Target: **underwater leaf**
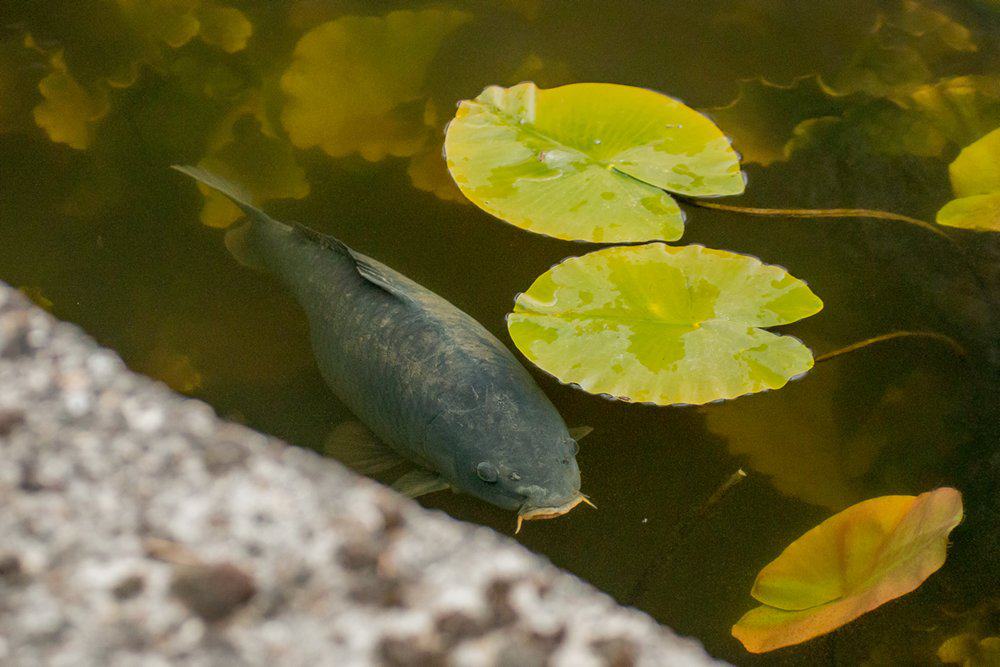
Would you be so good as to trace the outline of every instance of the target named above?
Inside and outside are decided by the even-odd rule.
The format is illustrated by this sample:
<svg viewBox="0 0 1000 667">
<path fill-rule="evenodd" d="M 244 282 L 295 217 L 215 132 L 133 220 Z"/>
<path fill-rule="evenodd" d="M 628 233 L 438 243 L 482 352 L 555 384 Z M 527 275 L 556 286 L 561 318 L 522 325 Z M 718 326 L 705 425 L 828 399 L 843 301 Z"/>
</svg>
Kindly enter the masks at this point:
<svg viewBox="0 0 1000 667">
<path fill-rule="evenodd" d="M 535 52 L 528 53 L 512 72 L 503 78 L 512 83 L 531 81 L 541 88 L 565 85 L 573 80 L 569 65 L 564 61 L 543 58 Z"/>
<path fill-rule="evenodd" d="M 927 7 L 916 0 L 903 0 L 895 10 L 886 16 L 883 30 L 892 29 L 898 31 L 907 38 L 926 56 L 935 56 L 947 51 L 972 52 L 977 50 L 970 30 L 944 13 Z"/>
<path fill-rule="evenodd" d="M 542 7 L 543 0 L 496 0 L 497 4 L 502 8 L 509 10 L 519 15 L 526 21 L 535 21 L 538 17 Z"/>
<path fill-rule="evenodd" d="M 745 187 L 737 156 L 721 131 L 703 115 L 667 96 L 645 89 L 613 84 L 573 84 L 545 90 L 528 82 L 509 88 L 489 87 L 473 101 L 463 101 L 447 132 L 445 146 L 449 170 L 463 193 L 480 208 L 520 228 L 562 239 L 607 243 L 678 239 L 683 234 L 683 214 L 669 192 L 690 196 L 739 195 Z"/>
<path fill-rule="evenodd" d="M 304 35 L 296 45 L 292 62 L 281 78 L 281 87 L 287 98 L 282 114 L 282 123 L 294 145 L 300 148 L 320 147 L 331 156 L 340 157 L 359 152 L 368 161 L 379 161 L 387 156 L 408 157 L 422 152 L 430 130 L 424 121 L 427 70 L 445 37 L 472 18 L 467 12 L 441 8 L 418 11 L 395 11 L 383 16 L 347 16 L 317 26 Z"/>
<path fill-rule="evenodd" d="M 937 214 L 937 222 L 943 225 L 983 231 L 1000 231 L 1000 127 L 964 149 L 949 167 L 953 190 L 958 198 L 945 205 Z"/>
<path fill-rule="evenodd" d="M 194 14 L 201 0 L 118 0 L 118 3 L 129 22 L 144 37 L 153 41 L 161 41 L 171 47 L 176 48 L 184 45 L 196 36 L 200 29 L 200 23 Z"/>
<path fill-rule="evenodd" d="M 943 642 L 937 651 L 937 657 L 944 664 L 959 664 L 965 667 L 994 667 L 1000 663 L 1000 637 L 987 637 L 981 640 L 972 633 L 965 633 L 952 637 Z"/>
<path fill-rule="evenodd" d="M 623 400 L 661 404 L 698 404 L 784 386 L 788 380 L 809 370 L 814 362 L 811 353 L 798 339 L 765 331 L 765 327 L 787 324 L 819 312 L 823 304 L 805 284 L 780 268 L 764 264 L 753 257 L 691 245 L 680 248 L 654 243 L 640 246 L 611 247 L 563 261 L 538 278 L 528 291 L 518 296 L 513 313 L 508 316 L 508 328 L 515 345 L 530 360 L 565 383 L 574 383 L 590 393 L 605 394 Z"/>
<path fill-rule="evenodd" d="M 262 121 L 264 111 L 244 108 L 224 123 L 223 130 L 216 139 L 216 147 L 197 164 L 201 167 L 239 184 L 245 188 L 257 203 L 286 198 L 302 199 L 310 193 L 310 187 L 303 169 L 297 162 L 292 146 L 285 140 L 275 135 Z M 227 227 L 244 215 L 229 199 L 215 190 L 198 185 L 205 198 L 205 204 L 200 215 L 202 222 L 210 227 Z"/>
<path fill-rule="evenodd" d="M 858 475 L 851 474 L 845 458 L 858 452 L 844 447 L 832 397 L 840 379 L 835 366 L 809 375 L 777 392 L 746 397 L 735 403 L 705 406 L 704 413 L 707 428 L 726 442 L 727 450 L 765 478 L 780 493 L 836 511 L 860 499 L 857 476 L 867 473 L 867 466 L 853 462 Z M 864 460 L 872 459 L 878 452 L 862 452 Z"/>
<path fill-rule="evenodd" d="M 828 80 L 830 88 L 841 94 L 856 92 L 864 92 L 877 97 L 889 97 L 933 80 L 933 65 L 946 56 L 961 52 L 974 52 L 977 48 L 968 29 L 943 13 L 926 7 L 914 0 L 892 3 L 869 38 L 854 53 L 846 66 Z"/>
<path fill-rule="evenodd" d="M 838 115 L 852 104 L 857 102 L 857 98 L 838 95 L 825 86 L 818 76 L 812 75 L 797 79 L 791 85 L 785 86 L 771 83 L 761 78 L 740 80 L 738 96 L 726 106 L 709 109 L 709 113 L 726 133 L 733 138 L 734 147 L 740 152 L 744 162 L 767 165 L 786 158 L 785 143 L 799 124 L 809 119 Z"/>
<path fill-rule="evenodd" d="M 837 511 L 870 496 L 886 485 L 882 480 L 891 479 L 891 484 L 919 485 L 936 478 L 936 471 L 969 435 L 962 424 L 969 423 L 962 394 L 952 377 L 920 370 L 906 371 L 899 380 L 883 388 L 869 382 L 870 393 L 862 398 L 850 389 L 840 367 L 834 363 L 778 391 L 746 397 L 737 402 L 708 406 L 702 410 L 709 430 L 724 440 L 728 451 L 764 477 L 779 493 Z"/>
<path fill-rule="evenodd" d="M 217 5 L 206 1 L 197 11 L 197 17 L 200 24 L 199 36 L 202 41 L 220 48 L 228 53 L 234 53 L 244 49 L 253 32 L 253 26 L 244 14 L 237 9 Z"/>
<path fill-rule="evenodd" d="M 43 63 L 42 56 L 37 51 L 26 47 L 23 39 L 13 38 L 0 41 L 0 134 L 18 131 L 23 131 L 33 128 L 32 109 L 39 95 L 37 85 L 41 75 L 38 70 Z"/>
<path fill-rule="evenodd" d="M 886 97 L 908 86 L 924 83 L 932 79 L 933 73 L 921 56 L 916 50 L 906 45 L 885 46 L 874 37 L 856 53 L 850 64 L 837 73 L 828 83 L 831 90 L 840 95 L 862 92 L 877 97 Z"/>
<path fill-rule="evenodd" d="M 935 83 L 917 87 L 906 96 L 894 98 L 899 105 L 925 119 L 954 145 L 963 146 L 970 144 L 1000 125 L 1000 78 L 983 76 L 961 76 L 943 79 Z"/>
<path fill-rule="evenodd" d="M 414 187 L 420 190 L 432 193 L 441 200 L 457 203 L 467 203 L 466 199 L 458 188 L 448 172 L 446 163 L 439 144 L 430 143 L 427 150 L 412 157 L 407 168 L 407 172 Z"/>
<path fill-rule="evenodd" d="M 949 533 L 962 519 L 961 493 L 951 488 L 941 488 L 916 496 L 885 496 L 858 503 L 828 519 L 796 540 L 758 574 L 752 590 L 753 597 L 765 604 L 743 615 L 731 632 L 750 652 L 759 653 L 796 644 L 832 631 L 887 602 L 912 591 L 944 564 Z"/>
<path fill-rule="evenodd" d="M 924 157 L 941 157 L 950 147 L 968 145 L 1000 124 L 1000 80 L 992 77 L 967 76 L 952 78 L 921 86 L 890 98 L 852 97 L 856 102 L 839 114 L 805 120 L 795 127 L 791 138 L 784 147 L 785 157 L 812 146 L 837 145 L 862 137 L 877 152 L 889 155 L 914 155 Z"/>
<path fill-rule="evenodd" d="M 798 151 L 809 150 L 824 151 L 824 147 L 848 145 L 862 140 L 872 152 L 890 155 L 913 155 L 925 157 L 935 157 L 940 155 L 948 145 L 947 138 L 925 118 L 902 109 L 892 101 L 884 99 L 873 99 L 865 103 L 860 103 L 845 110 L 842 116 L 826 116 L 807 120 L 797 125 L 785 146 L 785 157 L 790 157 Z"/>
<path fill-rule="evenodd" d="M 432 193 L 441 200 L 456 203 L 465 204 L 467 201 L 449 174 L 443 154 L 443 128 L 437 108 L 432 100 L 428 100 L 424 108 L 423 121 L 426 127 L 433 130 L 434 141 L 429 138 L 421 152 L 411 157 L 407 169 L 412 185 L 419 190 Z"/>
<path fill-rule="evenodd" d="M 101 90 L 87 90 L 69 73 L 61 50 L 52 55 L 50 59 L 50 72 L 37 85 L 44 100 L 33 109 L 36 124 L 45 131 L 53 142 L 62 143 L 79 150 L 87 149 L 92 142 L 95 126 L 110 111 L 106 93 Z"/>
<path fill-rule="evenodd" d="M 175 391 L 184 394 L 191 394 L 203 386 L 203 377 L 201 373 L 194 365 L 190 357 L 186 355 L 164 347 L 158 346 L 151 351 L 147 358 L 138 362 L 139 371 L 164 383 Z"/>
</svg>

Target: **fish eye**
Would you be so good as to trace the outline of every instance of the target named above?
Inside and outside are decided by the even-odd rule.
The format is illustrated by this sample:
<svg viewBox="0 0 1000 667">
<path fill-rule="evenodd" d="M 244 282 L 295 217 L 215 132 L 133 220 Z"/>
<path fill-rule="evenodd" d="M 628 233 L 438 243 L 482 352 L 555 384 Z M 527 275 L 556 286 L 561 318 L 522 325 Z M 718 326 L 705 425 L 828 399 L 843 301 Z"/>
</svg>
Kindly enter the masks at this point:
<svg viewBox="0 0 1000 667">
<path fill-rule="evenodd" d="M 578 455 L 580 450 L 579 443 L 574 439 L 572 442 L 573 454 L 574 456 Z"/>
<path fill-rule="evenodd" d="M 476 473 L 479 478 L 485 482 L 490 483 L 496 483 L 499 479 L 499 473 L 496 467 L 486 461 L 479 463 L 476 467 Z"/>
</svg>

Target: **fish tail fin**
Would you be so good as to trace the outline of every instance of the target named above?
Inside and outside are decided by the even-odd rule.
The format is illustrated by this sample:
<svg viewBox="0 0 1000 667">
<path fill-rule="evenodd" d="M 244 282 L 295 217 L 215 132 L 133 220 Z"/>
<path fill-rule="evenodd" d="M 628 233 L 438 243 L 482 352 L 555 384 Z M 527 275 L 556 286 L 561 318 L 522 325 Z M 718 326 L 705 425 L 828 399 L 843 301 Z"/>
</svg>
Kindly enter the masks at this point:
<svg viewBox="0 0 1000 667">
<path fill-rule="evenodd" d="M 253 219 L 270 219 L 265 213 L 252 204 L 252 196 L 238 185 L 226 179 L 200 167 L 188 165 L 172 165 L 171 168 L 192 178 L 200 183 L 213 189 L 223 194 L 231 200 L 249 217 Z"/>
<path fill-rule="evenodd" d="M 173 165 L 172 168 L 192 178 L 202 184 L 224 195 L 243 211 L 250 222 L 228 229 L 225 235 L 225 245 L 234 258 L 242 264 L 254 268 L 266 268 L 265 257 L 254 250 L 254 244 L 250 242 L 250 232 L 257 223 L 285 228 L 286 226 L 271 218 L 260 209 L 252 204 L 252 196 L 238 185 L 201 167 L 186 165 Z"/>
</svg>

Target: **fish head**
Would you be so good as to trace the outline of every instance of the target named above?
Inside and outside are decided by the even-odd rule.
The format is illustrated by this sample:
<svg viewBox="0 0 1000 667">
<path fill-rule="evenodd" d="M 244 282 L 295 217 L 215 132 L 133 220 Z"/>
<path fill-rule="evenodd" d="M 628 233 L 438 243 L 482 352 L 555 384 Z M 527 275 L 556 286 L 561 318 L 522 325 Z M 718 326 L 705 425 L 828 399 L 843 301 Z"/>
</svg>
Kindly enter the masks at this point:
<svg viewBox="0 0 1000 667">
<path fill-rule="evenodd" d="M 590 503 L 581 492 L 581 477 L 576 458 L 579 446 L 561 423 L 558 428 L 514 429 L 480 433 L 478 438 L 481 445 L 466 451 L 470 455 L 457 462 L 456 468 L 461 481 L 459 488 L 497 506 L 517 511 L 521 521 L 551 518 L 567 513 L 579 503 Z"/>
</svg>

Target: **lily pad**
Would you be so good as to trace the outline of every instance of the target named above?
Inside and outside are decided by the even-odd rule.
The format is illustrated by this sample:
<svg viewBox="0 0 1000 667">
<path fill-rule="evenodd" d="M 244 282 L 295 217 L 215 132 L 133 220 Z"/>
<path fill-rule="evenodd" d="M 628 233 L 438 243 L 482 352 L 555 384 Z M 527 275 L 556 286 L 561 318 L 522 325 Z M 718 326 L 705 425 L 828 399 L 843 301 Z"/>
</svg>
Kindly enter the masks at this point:
<svg viewBox="0 0 1000 667">
<path fill-rule="evenodd" d="M 744 184 L 738 157 L 726 136 L 706 117 L 672 98 L 649 90 L 616 84 L 582 83 L 542 90 L 530 82 L 507 88 L 491 86 L 474 100 L 462 102 L 447 131 L 445 147 L 449 170 L 462 192 L 479 207 L 497 217 L 523 229 L 563 239 L 607 243 L 678 239 L 682 235 L 684 216 L 669 192 L 687 196 L 735 195 L 743 192 Z"/>
<path fill-rule="evenodd" d="M 1000 231 L 1000 127 L 964 149 L 949 167 L 952 186 L 957 198 L 944 206 L 937 214 L 937 222 L 942 225 L 982 231 Z"/>
<path fill-rule="evenodd" d="M 884 496 L 859 503 L 831 517 L 796 540 L 758 574 L 751 593 L 763 605 L 745 614 L 733 628 L 732 633 L 750 652 L 759 653 L 800 643 L 832 631 L 887 602 L 914 590 L 945 563 L 948 534 L 962 519 L 961 493 L 951 488 L 941 488 L 918 496 Z"/>
<path fill-rule="evenodd" d="M 763 264 L 755 258 L 695 245 L 680 247 L 656 243 L 638 246 L 611 247 L 563 261 L 538 278 L 526 293 L 519 295 L 507 322 L 512 340 L 527 358 L 565 383 L 574 383 L 587 391 L 629 401 L 669 404 L 699 404 L 784 386 L 788 380 L 809 370 L 813 363 L 812 353 L 799 340 L 767 331 L 763 328 L 790 323 L 818 312 L 823 304 L 804 283 L 778 267 Z"/>
</svg>

